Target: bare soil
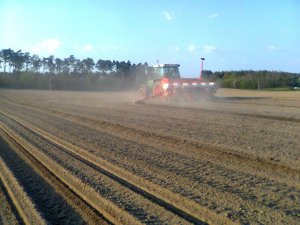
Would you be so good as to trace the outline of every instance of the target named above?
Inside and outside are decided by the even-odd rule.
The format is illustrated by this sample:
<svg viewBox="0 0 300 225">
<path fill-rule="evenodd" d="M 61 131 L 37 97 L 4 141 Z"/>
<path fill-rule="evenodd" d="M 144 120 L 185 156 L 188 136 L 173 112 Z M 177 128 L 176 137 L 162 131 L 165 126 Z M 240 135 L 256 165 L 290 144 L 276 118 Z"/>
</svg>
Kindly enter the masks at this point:
<svg viewBox="0 0 300 225">
<path fill-rule="evenodd" d="M 192 206 L 198 206 L 215 216 L 216 220 L 203 220 L 207 222 L 216 221 L 234 222 L 242 224 L 300 224 L 300 92 L 275 92 L 220 89 L 212 101 L 188 102 L 164 101 L 154 99 L 142 104 L 133 104 L 138 95 L 134 92 L 83 92 L 0 90 L 0 110 L 22 120 L 59 138 L 83 149 L 97 158 L 105 161 L 139 178 L 150 182 L 157 187 L 178 195 Z M 98 189 L 100 194 L 144 223 L 186 223 L 176 215 L 158 206 L 108 179 L 67 155 L 60 153 L 6 118 L 0 115 L 0 121 L 43 151 L 93 188 Z M 200 218 L 204 213 L 199 211 Z"/>
<path fill-rule="evenodd" d="M 8 194 L 2 182 L 0 182 L 0 203 L 1 201 L 0 208 L 0 224 L 19 224 L 20 222 L 18 219 L 18 215 L 16 210 L 13 206 L 12 200 L 10 199 Z"/>
</svg>

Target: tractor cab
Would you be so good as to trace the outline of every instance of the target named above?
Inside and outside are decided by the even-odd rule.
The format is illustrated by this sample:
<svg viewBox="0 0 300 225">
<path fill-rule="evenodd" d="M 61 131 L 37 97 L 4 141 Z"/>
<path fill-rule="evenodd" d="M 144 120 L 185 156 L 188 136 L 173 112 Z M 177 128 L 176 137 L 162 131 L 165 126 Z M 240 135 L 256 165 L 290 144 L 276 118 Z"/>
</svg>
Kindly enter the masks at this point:
<svg viewBox="0 0 300 225">
<path fill-rule="evenodd" d="M 181 65 L 177 64 L 160 64 L 158 65 L 154 65 L 153 67 L 149 67 L 147 72 L 148 74 L 149 79 L 155 80 L 158 79 L 165 77 L 168 78 L 180 78 L 179 67 Z"/>
</svg>

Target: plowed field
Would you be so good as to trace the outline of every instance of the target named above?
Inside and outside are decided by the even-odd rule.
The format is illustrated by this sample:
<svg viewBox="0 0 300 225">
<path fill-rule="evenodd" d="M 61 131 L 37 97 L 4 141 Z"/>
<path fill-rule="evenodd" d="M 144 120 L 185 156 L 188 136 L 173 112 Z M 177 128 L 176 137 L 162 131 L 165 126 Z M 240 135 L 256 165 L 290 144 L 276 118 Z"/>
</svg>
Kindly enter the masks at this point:
<svg viewBox="0 0 300 225">
<path fill-rule="evenodd" d="M 220 89 L 212 101 L 186 102 L 151 100 L 142 104 L 134 104 L 133 100 L 137 97 L 135 92 L 105 92 L 101 93 L 85 92 L 0 90 L 0 224 L 30 223 L 35 224 L 51 223 L 60 224 L 217 224 L 300 224 L 300 92 L 272 92 Z"/>
</svg>

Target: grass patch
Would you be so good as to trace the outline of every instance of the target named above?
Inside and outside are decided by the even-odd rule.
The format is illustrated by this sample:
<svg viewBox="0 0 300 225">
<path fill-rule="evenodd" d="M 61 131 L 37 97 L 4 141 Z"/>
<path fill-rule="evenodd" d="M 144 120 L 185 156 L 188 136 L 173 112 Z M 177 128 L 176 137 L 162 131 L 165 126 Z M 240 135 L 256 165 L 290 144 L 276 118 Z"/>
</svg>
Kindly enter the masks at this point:
<svg viewBox="0 0 300 225">
<path fill-rule="evenodd" d="M 285 87 L 271 88 L 258 89 L 261 91 L 300 91 L 300 87 L 297 88 L 293 87 L 287 87 L 289 86 Z"/>
</svg>

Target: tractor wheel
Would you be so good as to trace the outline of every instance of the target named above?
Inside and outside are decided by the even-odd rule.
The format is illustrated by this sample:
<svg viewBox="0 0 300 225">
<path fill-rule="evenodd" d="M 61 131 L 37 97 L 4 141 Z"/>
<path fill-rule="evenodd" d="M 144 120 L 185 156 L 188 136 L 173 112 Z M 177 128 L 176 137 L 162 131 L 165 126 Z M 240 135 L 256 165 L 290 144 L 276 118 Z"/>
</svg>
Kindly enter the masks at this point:
<svg viewBox="0 0 300 225">
<path fill-rule="evenodd" d="M 142 85 L 140 88 L 138 93 L 140 98 L 143 99 L 147 98 L 148 96 L 147 89 L 146 85 Z"/>
<path fill-rule="evenodd" d="M 213 101 L 215 98 L 214 93 L 212 91 L 208 91 L 210 92 L 207 94 L 206 100 Z"/>
<path fill-rule="evenodd" d="M 163 91 L 161 83 L 158 81 L 157 80 L 154 84 L 153 89 L 153 96 L 161 96 L 163 95 Z"/>
</svg>

